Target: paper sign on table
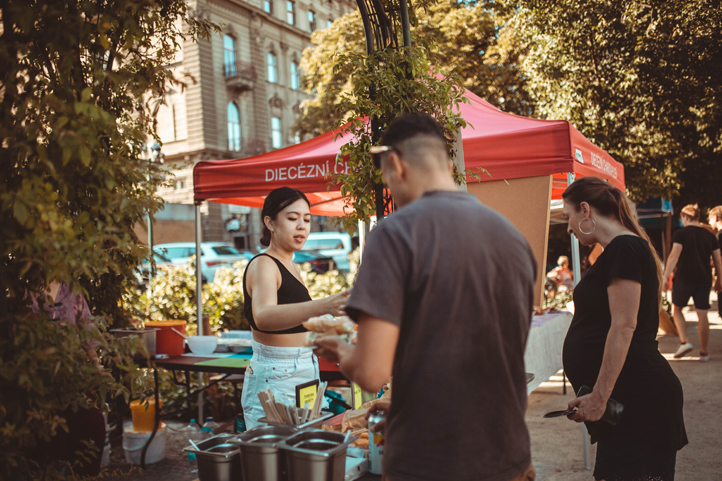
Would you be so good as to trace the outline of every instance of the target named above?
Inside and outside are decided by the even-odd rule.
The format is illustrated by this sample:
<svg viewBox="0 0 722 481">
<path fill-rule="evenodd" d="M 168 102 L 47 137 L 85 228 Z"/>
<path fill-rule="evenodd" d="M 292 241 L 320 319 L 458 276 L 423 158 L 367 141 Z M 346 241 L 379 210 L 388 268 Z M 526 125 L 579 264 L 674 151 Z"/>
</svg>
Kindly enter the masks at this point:
<svg viewBox="0 0 722 481">
<path fill-rule="evenodd" d="M 301 384 L 296 386 L 296 406 L 299 408 L 303 408 L 307 402 L 311 406 L 315 405 L 314 404 L 318 389 L 319 384 L 319 380 L 314 380 L 309 382 Z"/>
</svg>

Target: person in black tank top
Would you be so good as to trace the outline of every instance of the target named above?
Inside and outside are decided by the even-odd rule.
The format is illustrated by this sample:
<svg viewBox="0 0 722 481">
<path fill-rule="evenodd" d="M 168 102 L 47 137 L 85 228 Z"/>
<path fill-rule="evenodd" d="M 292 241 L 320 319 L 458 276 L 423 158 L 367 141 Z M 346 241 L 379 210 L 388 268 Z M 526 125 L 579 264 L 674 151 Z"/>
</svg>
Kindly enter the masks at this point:
<svg viewBox="0 0 722 481">
<path fill-rule="evenodd" d="M 343 308 L 349 292 L 344 292 L 324 299 L 312 300 L 300 277 L 300 271 L 293 261 L 294 252 L 302 249 L 310 231 L 310 203 L 303 193 L 295 189 L 284 187 L 271 191 L 265 200 L 262 215 L 264 225 L 261 244 L 269 247 L 265 252 L 254 257 L 247 266 L 243 278 L 244 312 L 253 332 L 253 357 L 245 375 L 242 402 L 246 424 L 249 429 L 256 426 L 264 415 L 257 393 L 270 387 L 277 393 L 295 397 L 295 386 L 319 378 L 318 361 L 310 348 L 304 347 L 306 330 L 301 324 L 310 318 L 328 314 L 335 316 L 345 315 Z"/>
</svg>

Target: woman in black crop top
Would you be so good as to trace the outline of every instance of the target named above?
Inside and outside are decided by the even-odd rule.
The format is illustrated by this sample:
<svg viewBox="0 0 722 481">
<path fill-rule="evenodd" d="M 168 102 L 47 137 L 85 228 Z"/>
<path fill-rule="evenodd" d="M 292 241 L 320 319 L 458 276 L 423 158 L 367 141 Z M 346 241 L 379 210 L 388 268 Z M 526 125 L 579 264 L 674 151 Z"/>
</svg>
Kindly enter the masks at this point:
<svg viewBox="0 0 722 481">
<path fill-rule="evenodd" d="M 569 186 L 564 193 L 564 214 L 568 221 L 568 229 L 585 245 L 601 244 L 605 249 L 574 290 L 575 313 L 564 343 L 563 362 L 566 373 L 576 392 L 583 384 L 593 389 L 591 394 L 574 399 L 568 406 L 579 409 L 570 419 L 586 423 L 593 442 L 598 443 L 594 476 L 597 481 L 638 481 L 645 480 L 670 481 L 674 479 L 676 452 L 687 444 L 683 415 L 683 395 L 681 383 L 658 349 L 656 338 L 659 320 L 661 264 L 648 238 L 636 220 L 625 194 L 597 177 L 583 177 Z M 613 425 L 601 419 L 610 398 L 624 404 L 624 410 L 617 424 Z"/>
<path fill-rule="evenodd" d="M 295 189 L 284 187 L 272 191 L 265 200 L 262 215 L 264 225 L 261 244 L 269 248 L 263 253 L 253 258 L 249 263 L 244 274 L 244 312 L 253 332 L 253 357 L 245 375 L 242 400 L 246 424 L 249 429 L 256 426 L 259 418 L 265 415 L 256 393 L 270 387 L 279 394 L 286 393 L 292 400 L 295 396 L 295 386 L 319 378 L 318 360 L 310 348 L 304 347 L 306 330 L 301 324 L 309 318 L 329 314 L 335 316 L 345 315 L 343 308 L 348 296 L 346 292 L 318 300 L 312 300 L 300 276 L 300 270 L 292 261 L 294 252 L 302 248 L 310 231 L 310 203 L 303 193 Z"/>
</svg>

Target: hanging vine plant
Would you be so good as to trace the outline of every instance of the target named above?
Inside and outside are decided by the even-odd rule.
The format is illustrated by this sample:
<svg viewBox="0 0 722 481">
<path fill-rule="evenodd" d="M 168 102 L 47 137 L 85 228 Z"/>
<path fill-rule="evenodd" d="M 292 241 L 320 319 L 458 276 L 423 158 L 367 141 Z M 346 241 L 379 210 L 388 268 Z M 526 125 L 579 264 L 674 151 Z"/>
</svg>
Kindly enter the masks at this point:
<svg viewBox="0 0 722 481">
<path fill-rule="evenodd" d="M 341 156 L 348 161 L 348 169 L 343 173 L 331 175 L 332 184 L 341 184 L 341 194 L 347 198 L 346 214 L 341 220 L 343 227 L 350 231 L 356 227 L 358 221 L 364 221 L 377 212 L 375 193 L 376 187 L 382 183 L 381 174 L 373 165 L 369 151 L 378 136 L 373 134 L 371 118 L 382 133 L 400 113 L 428 114 L 437 119 L 447 139 L 447 148 L 450 158 L 454 159 L 455 153 L 453 141 L 457 133 L 468 124 L 460 116 L 460 103 L 469 101 L 463 96 L 464 89 L 458 76 L 446 74 L 429 63 L 428 49 L 417 41 L 411 47 L 389 48 L 374 52 L 369 55 L 355 52 L 340 55 L 336 58 L 335 73 L 348 76 L 354 80 L 352 92 L 342 94 L 338 110 L 349 114 L 337 122 L 336 135 L 350 140 L 341 148 Z M 455 180 L 460 184 L 465 181 L 465 174 L 455 170 Z M 387 195 L 386 203 L 392 202 Z"/>
</svg>

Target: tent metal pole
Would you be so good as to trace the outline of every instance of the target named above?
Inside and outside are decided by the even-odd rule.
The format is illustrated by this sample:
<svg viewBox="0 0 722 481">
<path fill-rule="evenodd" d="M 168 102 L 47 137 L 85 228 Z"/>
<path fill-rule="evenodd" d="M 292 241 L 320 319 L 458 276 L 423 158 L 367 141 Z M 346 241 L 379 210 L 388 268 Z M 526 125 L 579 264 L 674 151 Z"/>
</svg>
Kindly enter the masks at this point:
<svg viewBox="0 0 722 481">
<path fill-rule="evenodd" d="M 203 324 L 202 287 L 201 254 L 201 238 L 202 234 L 201 215 L 201 207 L 200 202 L 195 202 L 195 248 L 196 270 L 196 296 L 197 318 L 197 335 L 203 335 Z M 203 412 L 203 393 L 204 377 L 203 373 L 198 373 L 198 384 L 199 388 L 198 399 L 198 418 L 201 425 L 204 421 Z"/>
<path fill-rule="evenodd" d="M 578 239 L 573 234 L 571 235 L 572 267 L 574 279 L 574 285 L 576 286 L 581 279 L 579 243 Z M 570 172 L 571 173 L 567 173 L 567 185 L 571 185 L 575 179 L 575 174 Z"/>
<path fill-rule="evenodd" d="M 359 241 L 359 264 L 361 261 L 362 256 L 363 258 L 363 253 L 365 245 L 365 240 L 366 234 L 365 230 L 366 226 L 366 222 L 360 220 L 358 221 Z"/>
<path fill-rule="evenodd" d="M 571 244 L 573 268 L 574 283 L 575 287 L 581 279 L 581 268 L 579 244 L 577 237 L 572 234 L 571 237 Z M 591 470 L 590 447 L 590 441 L 588 432 L 586 427 L 583 423 L 581 424 L 584 462 L 585 470 Z M 567 175 L 567 185 L 571 185 L 575 179 L 575 174 L 570 171 Z"/>
</svg>

